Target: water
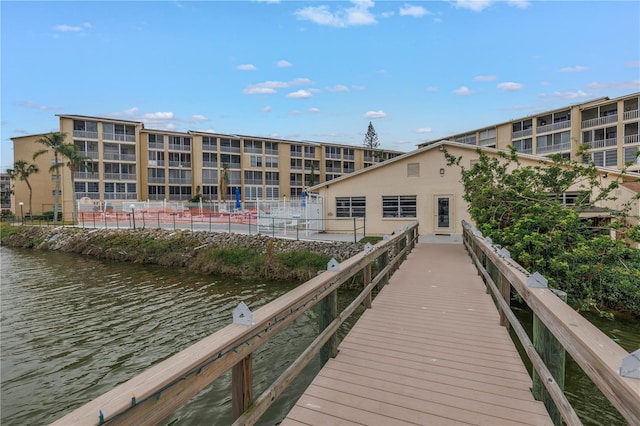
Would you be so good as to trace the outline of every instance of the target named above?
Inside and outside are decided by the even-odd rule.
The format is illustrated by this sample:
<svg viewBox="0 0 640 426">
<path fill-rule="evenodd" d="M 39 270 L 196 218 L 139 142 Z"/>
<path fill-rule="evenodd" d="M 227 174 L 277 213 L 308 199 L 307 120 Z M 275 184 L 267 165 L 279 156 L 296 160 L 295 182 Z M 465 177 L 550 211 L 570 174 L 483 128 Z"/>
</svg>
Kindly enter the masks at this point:
<svg viewBox="0 0 640 426">
<path fill-rule="evenodd" d="M 1 370 L 0 421 L 2 425 L 43 425 L 49 423 L 230 323 L 232 309 L 241 301 L 256 309 L 295 287 L 294 283 L 252 282 L 211 276 L 153 266 L 108 262 L 63 253 L 19 250 L 0 247 L 1 271 L 0 304 L 1 346 Z M 301 317 L 254 353 L 254 396 L 260 395 L 317 335 L 317 319 L 313 310 Z M 166 420 L 165 425 L 231 424 L 231 393 L 228 373 Z M 566 386 L 566 393 L 586 425 L 609 425 L 626 423 L 568 356 Z M 315 359 L 260 420 L 260 425 L 275 425 L 279 423 L 318 371 L 320 363 Z M 636 322 L 623 322 L 589 318 L 605 333 L 630 352 L 640 347 L 640 325 Z M 356 295 L 352 292 L 343 292 L 338 294 L 340 307 L 344 308 Z M 521 309 L 515 309 L 522 321 L 530 322 L 531 314 Z M 338 333 L 343 337 L 355 317 Z"/>
<path fill-rule="evenodd" d="M 151 266 L 105 262 L 79 256 L 53 252 L 25 251 L 0 247 L 2 265 L 1 306 L 2 345 L 1 350 L 1 404 L 0 421 L 1 425 L 48 424 L 58 418 L 230 323 L 232 309 L 242 300 L 254 310 L 295 287 L 293 283 L 243 281 Z M 259 395 L 317 335 L 316 313 L 310 310 L 254 354 L 255 396 Z M 167 420 L 168 424 L 192 425 L 230 423 L 231 392 L 228 374 Z M 264 417 L 263 424 L 278 424 L 318 370 L 320 362 L 314 362 Z M 338 296 L 345 305 L 352 296 L 348 292 Z"/>
</svg>

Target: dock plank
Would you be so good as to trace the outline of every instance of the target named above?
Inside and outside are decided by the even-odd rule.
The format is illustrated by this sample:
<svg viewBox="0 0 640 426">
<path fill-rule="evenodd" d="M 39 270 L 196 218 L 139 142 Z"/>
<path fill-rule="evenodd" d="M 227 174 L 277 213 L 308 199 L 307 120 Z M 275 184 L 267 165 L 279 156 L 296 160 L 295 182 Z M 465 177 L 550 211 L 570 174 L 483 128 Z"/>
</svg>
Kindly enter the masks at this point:
<svg viewBox="0 0 640 426">
<path fill-rule="evenodd" d="M 531 380 L 506 329 L 500 326 L 498 312 L 462 245 L 419 244 L 415 248 L 361 317 L 338 347 L 338 355 L 326 364 L 282 423 L 286 426 L 348 424 L 384 425 L 417 424 L 550 425 L 551 421 L 542 403 L 535 401 L 530 391 Z"/>
</svg>

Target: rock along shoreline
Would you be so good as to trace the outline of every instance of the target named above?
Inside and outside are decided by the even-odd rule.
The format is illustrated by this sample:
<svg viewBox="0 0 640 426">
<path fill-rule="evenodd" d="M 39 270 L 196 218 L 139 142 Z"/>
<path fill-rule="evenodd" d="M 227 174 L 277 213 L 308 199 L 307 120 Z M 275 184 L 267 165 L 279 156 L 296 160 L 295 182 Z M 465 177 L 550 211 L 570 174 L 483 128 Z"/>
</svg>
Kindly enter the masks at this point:
<svg viewBox="0 0 640 426">
<path fill-rule="evenodd" d="M 326 262 L 332 258 L 342 261 L 362 251 L 362 244 L 345 242 L 303 241 L 280 239 L 258 234 L 249 235 L 217 232 L 153 229 L 124 230 L 104 229 L 86 229 L 62 227 L 25 227 L 1 239 L 0 244 L 8 247 L 58 251 L 89 256 L 101 259 L 184 268 L 201 273 L 232 275 L 244 278 L 259 278 L 304 281 L 316 275 L 319 270 L 326 269 Z"/>
</svg>

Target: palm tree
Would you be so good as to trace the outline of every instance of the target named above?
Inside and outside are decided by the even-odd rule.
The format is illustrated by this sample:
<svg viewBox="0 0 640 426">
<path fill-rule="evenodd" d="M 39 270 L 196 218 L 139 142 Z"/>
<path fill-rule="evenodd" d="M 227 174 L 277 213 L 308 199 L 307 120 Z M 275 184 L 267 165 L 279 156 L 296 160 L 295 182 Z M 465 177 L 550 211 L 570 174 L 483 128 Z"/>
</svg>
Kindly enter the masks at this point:
<svg viewBox="0 0 640 426">
<path fill-rule="evenodd" d="M 220 183 L 220 187 L 221 197 L 223 202 L 226 202 L 227 188 L 228 188 L 229 180 L 229 174 L 228 165 L 227 163 L 223 163 L 223 168 L 221 174 Z"/>
<path fill-rule="evenodd" d="M 47 147 L 34 153 L 33 158 L 35 160 L 39 156 L 52 150 L 54 157 L 54 161 L 49 170 L 50 172 L 55 173 L 56 179 L 54 198 L 54 211 L 53 220 L 54 226 L 57 225 L 57 220 L 60 201 L 59 199 L 61 191 L 61 187 L 60 167 L 62 164 L 59 160 L 60 152 L 60 148 L 64 143 L 66 137 L 66 133 L 56 132 L 51 132 L 38 139 L 36 142 Z"/>
<path fill-rule="evenodd" d="M 39 172 L 39 167 L 35 164 L 30 164 L 26 161 L 22 160 L 19 160 L 14 163 L 13 169 L 7 169 L 6 171 L 12 181 L 13 180 L 24 181 L 29 189 L 29 212 L 28 210 L 29 217 L 32 217 L 32 187 L 29 181 L 29 178 L 31 175 Z"/>
<path fill-rule="evenodd" d="M 75 193 L 75 173 L 83 169 L 86 170 L 88 167 L 86 163 L 89 158 L 82 155 L 80 149 L 74 144 L 61 144 L 59 147 L 58 152 L 62 157 L 66 159 L 66 164 L 70 171 L 71 177 L 71 188 L 73 204 L 73 213 L 74 221 L 77 217 L 77 205 Z"/>
</svg>

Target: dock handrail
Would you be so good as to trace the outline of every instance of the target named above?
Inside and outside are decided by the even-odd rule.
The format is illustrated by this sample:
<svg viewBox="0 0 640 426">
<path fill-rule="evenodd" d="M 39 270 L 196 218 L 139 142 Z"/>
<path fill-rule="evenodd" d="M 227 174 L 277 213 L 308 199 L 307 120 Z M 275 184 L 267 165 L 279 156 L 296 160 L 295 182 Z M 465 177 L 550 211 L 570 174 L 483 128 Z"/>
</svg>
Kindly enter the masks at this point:
<svg viewBox="0 0 640 426">
<path fill-rule="evenodd" d="M 359 254 L 322 273 L 252 313 L 252 325 L 231 324 L 212 334 L 80 407 L 53 423 L 54 425 L 155 424 L 170 415 L 227 371 L 232 370 L 233 417 L 237 424 L 253 424 L 318 351 L 322 358 L 335 355 L 338 326 L 362 303 L 370 309 L 373 288 L 382 286 L 415 245 L 418 238 L 418 224 L 416 221 L 374 245 L 369 245 Z M 323 302 L 324 331 L 313 342 L 271 386 L 257 399 L 253 401 L 252 353 L 270 338 L 319 302 Z M 337 314 L 336 291 L 343 283 L 363 270 L 364 289 L 342 313 Z M 371 276 L 373 262 L 378 262 L 378 272 L 375 277 Z"/>
<path fill-rule="evenodd" d="M 640 424 L 640 379 L 621 376 L 619 370 L 623 359 L 629 355 L 626 351 L 568 305 L 551 290 L 544 286 L 537 287 L 528 285 L 537 279 L 515 261 L 501 248 L 495 245 L 470 224 L 463 221 L 463 241 L 474 262 L 487 283 L 499 307 L 501 315 L 501 324 L 505 325 L 507 320 L 520 340 L 536 371 L 563 419 L 569 425 L 582 424 L 564 395 L 556 380 L 542 360 L 528 336 L 509 307 L 510 288 L 514 288 L 533 312 L 535 319 L 539 320 L 620 413 L 631 424 Z M 488 271 L 489 268 L 495 268 L 499 274 L 495 280 Z"/>
</svg>

